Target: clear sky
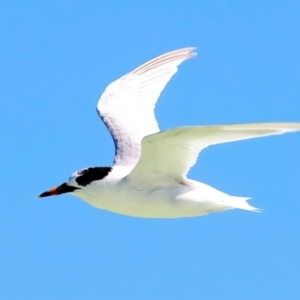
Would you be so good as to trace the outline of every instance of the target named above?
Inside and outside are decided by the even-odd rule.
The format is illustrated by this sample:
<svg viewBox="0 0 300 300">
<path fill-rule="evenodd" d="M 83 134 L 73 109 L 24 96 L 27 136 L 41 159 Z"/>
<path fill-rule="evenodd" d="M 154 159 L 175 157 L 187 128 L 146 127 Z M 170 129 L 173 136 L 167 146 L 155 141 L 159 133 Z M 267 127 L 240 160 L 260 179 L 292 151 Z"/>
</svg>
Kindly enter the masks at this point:
<svg viewBox="0 0 300 300">
<path fill-rule="evenodd" d="M 104 166 L 112 164 L 114 149 L 110 135 L 96 114 L 96 102 L 107 84 L 155 56 L 181 47 L 194 46 L 198 48 L 198 56 L 184 63 L 160 97 L 156 111 L 161 130 L 179 126 L 249 122 L 300 121 L 300 1 L 200 1 L 196 0 L 106 1 L 2 1 L 0 5 L 0 143 L 1 147 L 0 232 L 0 299 L 203 299 L 208 300 L 299 299 L 300 258 L 300 133 L 215 146 L 205 150 L 191 172 L 190 177 L 204 182 L 232 195 L 253 197 L 251 204 L 264 210 L 261 214 L 235 210 L 198 218 L 171 220 L 152 220 L 133 218 L 98 210 L 69 195 L 38 200 L 36 196 L 47 189 L 63 182 L 76 170 L 91 166 Z"/>
</svg>

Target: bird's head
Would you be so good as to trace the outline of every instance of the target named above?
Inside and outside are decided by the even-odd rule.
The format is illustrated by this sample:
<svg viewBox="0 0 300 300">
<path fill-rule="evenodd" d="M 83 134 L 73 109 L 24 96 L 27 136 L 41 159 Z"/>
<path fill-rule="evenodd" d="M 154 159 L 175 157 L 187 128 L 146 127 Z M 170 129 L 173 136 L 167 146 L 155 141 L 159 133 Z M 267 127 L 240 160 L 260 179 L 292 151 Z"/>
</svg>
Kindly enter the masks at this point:
<svg viewBox="0 0 300 300">
<path fill-rule="evenodd" d="M 76 190 L 79 190 L 86 187 L 94 181 L 103 179 L 105 177 L 109 174 L 112 169 L 111 167 L 90 167 L 92 168 L 87 168 L 77 171 L 71 175 L 68 181 L 43 193 L 38 196 L 39 198 L 44 197 L 58 195 L 66 193 L 76 193 Z"/>
</svg>

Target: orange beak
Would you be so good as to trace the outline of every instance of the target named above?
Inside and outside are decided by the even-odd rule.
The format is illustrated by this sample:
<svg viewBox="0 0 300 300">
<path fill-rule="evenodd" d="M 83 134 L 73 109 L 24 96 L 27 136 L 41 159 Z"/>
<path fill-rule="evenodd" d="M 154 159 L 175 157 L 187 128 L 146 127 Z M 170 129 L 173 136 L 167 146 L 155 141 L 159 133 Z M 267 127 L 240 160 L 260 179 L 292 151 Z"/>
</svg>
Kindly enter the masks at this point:
<svg viewBox="0 0 300 300">
<path fill-rule="evenodd" d="M 39 195 L 38 198 L 46 197 L 50 196 L 59 195 L 64 193 L 68 193 L 72 192 L 77 189 L 79 189 L 79 188 L 67 185 L 68 184 L 64 183 L 62 185 L 52 188 L 49 190 Z"/>
</svg>

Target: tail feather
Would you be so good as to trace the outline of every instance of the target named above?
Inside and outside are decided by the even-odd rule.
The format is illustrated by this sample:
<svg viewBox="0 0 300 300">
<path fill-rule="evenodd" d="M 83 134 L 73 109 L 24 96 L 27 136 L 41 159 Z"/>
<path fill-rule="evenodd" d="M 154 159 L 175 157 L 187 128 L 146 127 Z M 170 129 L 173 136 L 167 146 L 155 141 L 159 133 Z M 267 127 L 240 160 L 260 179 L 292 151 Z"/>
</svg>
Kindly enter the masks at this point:
<svg viewBox="0 0 300 300">
<path fill-rule="evenodd" d="M 228 203 L 230 207 L 239 209 L 251 211 L 256 212 L 261 212 L 261 209 L 259 209 L 250 205 L 246 202 L 252 198 L 242 197 L 238 197 L 232 196 L 229 203 Z"/>
</svg>

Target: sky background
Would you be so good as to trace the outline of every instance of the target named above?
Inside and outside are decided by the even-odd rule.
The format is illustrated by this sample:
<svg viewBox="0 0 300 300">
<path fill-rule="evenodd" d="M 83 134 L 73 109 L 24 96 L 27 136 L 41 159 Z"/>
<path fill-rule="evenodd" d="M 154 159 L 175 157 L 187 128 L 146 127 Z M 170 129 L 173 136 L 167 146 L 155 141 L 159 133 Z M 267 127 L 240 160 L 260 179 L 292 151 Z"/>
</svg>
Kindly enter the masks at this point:
<svg viewBox="0 0 300 300">
<path fill-rule="evenodd" d="M 114 149 L 110 135 L 96 114 L 96 103 L 106 85 L 155 56 L 182 47 L 197 46 L 198 56 L 184 63 L 163 92 L 155 110 L 161 129 L 187 125 L 286 121 L 300 122 L 300 1 L 200 1 L 196 0 L 150 1 L 8 1 L 0 0 L 0 148 L 1 183 L 0 196 L 0 299 L 205 299 L 209 300 L 262 299 L 299 299 L 300 254 L 300 133 L 220 145 L 204 150 L 189 177 L 205 182 L 231 195 L 253 197 L 251 204 L 265 210 L 260 214 L 237 210 L 197 218 L 170 220 L 151 220 L 128 217 L 98 210 L 69 195 L 38 200 L 36 196 L 51 187 L 66 181 L 71 173 L 84 167 L 111 165 Z"/>
</svg>

